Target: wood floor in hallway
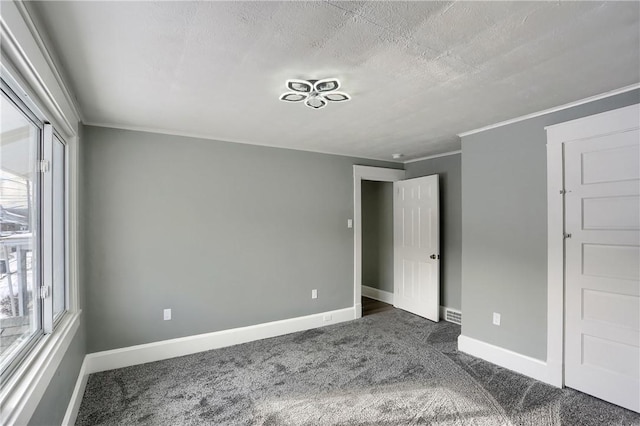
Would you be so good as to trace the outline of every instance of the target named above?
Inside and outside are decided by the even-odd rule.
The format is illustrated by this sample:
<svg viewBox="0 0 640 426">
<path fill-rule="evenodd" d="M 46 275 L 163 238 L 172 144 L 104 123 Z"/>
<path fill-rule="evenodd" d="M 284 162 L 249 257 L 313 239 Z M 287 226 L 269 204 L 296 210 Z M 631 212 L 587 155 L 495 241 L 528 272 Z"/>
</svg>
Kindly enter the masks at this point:
<svg viewBox="0 0 640 426">
<path fill-rule="evenodd" d="M 365 316 L 379 313 L 394 309 L 393 305 L 373 299 L 366 297 L 362 297 L 362 315 Z"/>
</svg>

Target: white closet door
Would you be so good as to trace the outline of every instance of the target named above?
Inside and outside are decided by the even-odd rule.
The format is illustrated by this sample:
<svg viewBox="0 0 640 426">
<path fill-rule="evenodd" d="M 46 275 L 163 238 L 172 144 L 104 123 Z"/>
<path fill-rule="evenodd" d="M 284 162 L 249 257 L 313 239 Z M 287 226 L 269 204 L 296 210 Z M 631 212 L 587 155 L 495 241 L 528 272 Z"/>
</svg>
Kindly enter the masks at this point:
<svg viewBox="0 0 640 426">
<path fill-rule="evenodd" d="M 439 175 L 430 176 L 394 182 L 394 306 L 434 321 L 439 321 L 439 300 L 440 296 L 439 271 L 440 262 L 439 247 Z"/>
<path fill-rule="evenodd" d="M 640 155 L 640 136 L 637 129 L 565 143 L 565 230 L 571 235 L 566 238 L 565 376 L 565 385 L 635 411 L 640 411 Z"/>
</svg>

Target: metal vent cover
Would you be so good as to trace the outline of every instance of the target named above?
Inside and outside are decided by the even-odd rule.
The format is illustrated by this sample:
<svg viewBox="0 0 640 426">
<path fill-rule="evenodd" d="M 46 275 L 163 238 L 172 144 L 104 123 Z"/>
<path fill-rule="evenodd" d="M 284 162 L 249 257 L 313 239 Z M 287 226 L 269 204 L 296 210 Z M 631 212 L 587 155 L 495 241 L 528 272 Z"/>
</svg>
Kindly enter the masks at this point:
<svg viewBox="0 0 640 426">
<path fill-rule="evenodd" d="M 462 313 L 459 311 L 447 308 L 446 310 L 445 308 L 445 320 L 456 324 L 461 325 L 462 319 Z"/>
</svg>

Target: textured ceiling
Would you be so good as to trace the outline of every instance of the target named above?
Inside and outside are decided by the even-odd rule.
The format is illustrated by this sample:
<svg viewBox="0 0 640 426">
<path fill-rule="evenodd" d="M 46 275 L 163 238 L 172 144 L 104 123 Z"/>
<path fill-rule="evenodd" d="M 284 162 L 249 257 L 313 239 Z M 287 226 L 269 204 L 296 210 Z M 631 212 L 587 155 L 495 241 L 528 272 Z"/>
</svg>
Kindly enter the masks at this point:
<svg viewBox="0 0 640 426">
<path fill-rule="evenodd" d="M 390 160 L 392 153 L 403 153 L 407 159 L 460 149 L 459 133 L 640 82 L 640 2 L 113 2 L 38 2 L 30 6 L 41 22 L 68 78 L 87 123 L 201 136 L 223 140 Z M 337 76 L 353 100 L 318 110 L 278 101 L 288 78 L 317 79 Z"/>
</svg>

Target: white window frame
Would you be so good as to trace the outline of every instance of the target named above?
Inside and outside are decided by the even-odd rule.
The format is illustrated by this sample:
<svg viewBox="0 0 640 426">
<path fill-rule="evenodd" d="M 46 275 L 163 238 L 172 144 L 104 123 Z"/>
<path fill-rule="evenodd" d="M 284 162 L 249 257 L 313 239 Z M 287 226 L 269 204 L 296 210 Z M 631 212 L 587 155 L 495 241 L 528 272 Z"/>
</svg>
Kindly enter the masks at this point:
<svg viewBox="0 0 640 426">
<path fill-rule="evenodd" d="M 0 381 L 5 382 L 17 367 L 44 335 L 51 334 L 67 310 L 68 281 L 66 275 L 68 260 L 67 209 L 67 184 L 66 179 L 68 175 L 65 159 L 63 159 L 62 170 L 64 176 L 62 189 L 64 222 L 63 236 L 64 266 L 65 274 L 63 278 L 64 298 L 64 309 L 56 316 L 54 312 L 54 264 L 55 260 L 54 237 L 54 198 L 55 184 L 53 171 L 55 166 L 53 156 L 55 138 L 62 143 L 66 154 L 66 145 L 51 123 L 41 121 L 34 110 L 35 108 L 21 101 L 16 94 L 17 86 L 2 79 L 2 89 L 9 101 L 33 124 L 39 129 L 38 141 L 35 147 L 35 165 L 37 172 L 35 179 L 35 195 L 38 200 L 34 207 L 37 211 L 36 224 L 32 232 L 34 239 L 32 269 L 33 267 L 34 297 L 37 302 L 34 307 L 33 321 L 37 324 L 36 330 L 19 349 L 11 349 L 4 355 L 9 357 L 3 360 Z"/>
<path fill-rule="evenodd" d="M 54 305 L 55 288 L 54 277 L 54 262 L 55 254 L 54 250 L 55 216 L 53 195 L 54 197 L 55 184 L 53 171 L 55 166 L 53 151 L 56 137 L 63 144 L 66 158 L 66 145 L 64 141 L 57 133 L 51 123 L 45 123 L 42 141 L 42 160 L 48 165 L 47 170 L 42 170 L 42 203 L 41 214 L 42 256 L 42 278 L 41 283 L 43 287 L 47 289 L 48 296 L 42 298 L 42 312 L 43 330 L 45 334 L 51 334 L 66 312 L 68 307 L 68 301 L 65 300 L 65 307 L 59 315 L 55 316 Z M 62 171 L 65 177 L 62 191 L 64 210 L 64 262 L 65 274 L 64 279 L 65 299 L 69 293 L 67 276 L 68 260 L 68 243 L 69 239 L 67 226 L 68 220 L 67 200 L 68 186 L 66 181 L 68 174 L 66 162 L 64 162 Z"/>
<path fill-rule="evenodd" d="M 11 348 L 8 352 L 9 357 L 0 364 L 0 384 L 14 371 L 30 351 L 37 346 L 38 342 L 44 335 L 43 302 L 39 296 L 39 287 L 35 287 L 33 297 L 35 298 L 32 319 L 37 325 L 37 329 L 23 342 L 16 347 Z M 34 169 L 37 169 L 41 154 L 41 148 L 44 135 L 44 124 L 29 106 L 25 104 L 16 94 L 12 87 L 2 80 L 2 92 L 20 113 L 24 115 L 25 119 L 35 126 L 38 130 L 38 138 L 36 146 Z M 33 245 L 32 265 L 36 263 L 39 265 L 41 261 L 41 251 L 39 247 L 42 242 L 42 200 L 40 196 L 42 192 L 42 175 L 38 172 L 34 177 L 34 196 L 35 204 L 34 208 L 37 213 L 32 231 Z M 42 268 L 33 266 L 33 282 L 38 284 L 41 280 Z"/>
<path fill-rule="evenodd" d="M 63 137 L 54 128 L 53 143 L 57 139 L 63 146 L 64 150 L 63 157 L 63 170 L 64 178 L 63 197 L 64 221 L 64 229 L 63 233 L 64 237 L 64 287 L 65 291 L 64 298 L 64 308 L 60 313 L 56 314 L 55 309 L 55 300 L 51 300 L 54 306 L 53 317 L 54 329 L 69 310 L 70 305 L 70 286 L 69 273 L 70 263 L 69 258 L 71 251 L 69 241 L 70 236 L 69 219 L 69 208 L 70 204 L 69 195 L 69 180 L 70 176 L 69 169 L 69 160 L 68 145 Z M 55 298 L 55 290 L 53 294 Z"/>
<path fill-rule="evenodd" d="M 78 233 L 78 201 L 77 197 L 78 179 L 78 125 L 80 115 L 49 54 L 24 4 L 17 2 L 4 2 L 0 19 L 3 48 L 1 53 L 0 70 L 3 79 L 13 88 L 19 88 L 15 94 L 41 117 L 47 116 L 66 141 L 67 173 L 66 187 L 67 205 L 67 296 L 67 312 L 58 318 L 51 334 L 44 335 L 7 380 L 0 388 L 0 424 L 27 424 L 48 387 L 79 328 L 81 313 L 79 300 L 77 251 Z"/>
</svg>

